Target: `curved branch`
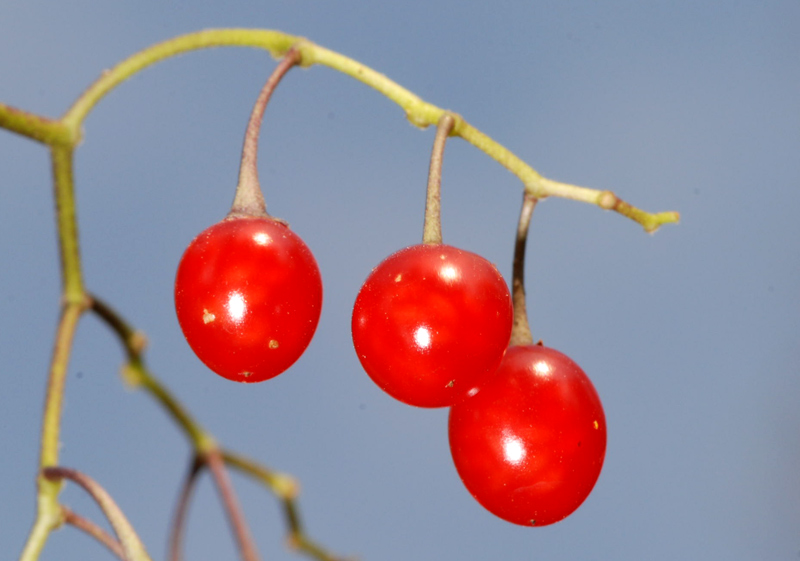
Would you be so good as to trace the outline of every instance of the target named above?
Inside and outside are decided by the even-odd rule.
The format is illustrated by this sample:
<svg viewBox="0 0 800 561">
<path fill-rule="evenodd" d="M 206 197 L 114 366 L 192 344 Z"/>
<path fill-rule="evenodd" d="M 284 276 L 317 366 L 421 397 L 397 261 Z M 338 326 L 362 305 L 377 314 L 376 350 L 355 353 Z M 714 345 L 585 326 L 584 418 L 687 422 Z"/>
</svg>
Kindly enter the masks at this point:
<svg viewBox="0 0 800 561">
<path fill-rule="evenodd" d="M 222 455 L 218 449 L 214 449 L 205 453 L 203 459 L 208 466 L 215 482 L 221 499 L 227 513 L 229 522 L 238 544 L 242 558 L 246 561 L 258 561 L 259 557 L 239 502 L 229 477 Z"/>
<path fill-rule="evenodd" d="M 168 557 L 169 561 L 180 561 L 182 558 L 182 545 L 185 525 L 188 517 L 188 508 L 194 486 L 203 464 L 195 454 L 189 470 L 184 480 L 179 498 L 177 503 L 170 533 Z"/>
<path fill-rule="evenodd" d="M 63 506 L 61 507 L 63 514 L 65 523 L 73 526 L 83 531 L 98 541 L 103 545 L 113 554 L 124 561 L 125 559 L 125 554 L 120 542 L 109 534 L 102 528 L 97 525 L 90 520 L 79 515 L 67 507 Z"/>
<path fill-rule="evenodd" d="M 231 46 L 246 46 L 266 49 L 275 57 L 281 57 L 294 46 L 301 54 L 300 65 L 306 67 L 316 64 L 324 65 L 343 73 L 373 88 L 400 106 L 412 124 L 423 128 L 438 123 L 445 110 L 427 102 L 382 74 L 350 58 L 315 44 L 303 38 L 271 30 L 235 29 L 212 29 L 184 35 L 159 43 L 135 54 L 104 73 L 97 81 L 88 88 L 64 115 L 61 121 L 70 131 L 75 144 L 79 140 L 81 124 L 90 111 L 106 94 L 137 72 L 157 62 L 186 52 L 210 47 Z M 651 214 L 625 203 L 610 191 L 602 191 L 548 180 L 508 149 L 457 115 L 453 134 L 462 138 L 492 158 L 520 179 L 529 193 L 539 199 L 551 196 L 563 197 L 612 209 L 638 222 L 650 233 L 663 224 L 678 221 L 679 215 L 675 212 Z"/>
<path fill-rule="evenodd" d="M 267 49 L 275 58 L 281 56 L 302 38 L 276 31 L 251 29 L 211 29 L 179 36 L 151 46 L 129 57 L 110 70 L 104 71 L 98 80 L 86 90 L 62 117 L 62 122 L 69 127 L 78 130 L 84 119 L 95 105 L 109 92 L 121 83 L 145 68 L 167 58 L 193 50 L 224 46 L 242 46 Z"/>
<path fill-rule="evenodd" d="M 135 531 L 121 510 L 107 492 L 96 482 L 88 476 L 76 470 L 60 467 L 47 467 L 42 470 L 43 476 L 48 479 L 57 481 L 67 479 L 76 483 L 89 493 L 107 517 L 121 543 L 127 561 L 151 561 L 149 556 Z"/>
</svg>

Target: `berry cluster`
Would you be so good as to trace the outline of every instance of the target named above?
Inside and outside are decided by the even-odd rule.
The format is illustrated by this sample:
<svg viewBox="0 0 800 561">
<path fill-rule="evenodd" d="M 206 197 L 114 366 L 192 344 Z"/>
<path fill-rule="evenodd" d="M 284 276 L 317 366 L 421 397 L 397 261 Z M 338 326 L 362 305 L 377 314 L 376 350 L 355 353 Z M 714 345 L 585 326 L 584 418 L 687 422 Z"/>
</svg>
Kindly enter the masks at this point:
<svg viewBox="0 0 800 561">
<path fill-rule="evenodd" d="M 521 272 L 529 213 L 524 211 L 516 246 L 514 303 L 501 273 L 483 257 L 442 243 L 438 205 L 444 143 L 455 122 L 447 113 L 440 121 L 430 166 L 424 243 L 399 250 L 377 266 L 366 279 L 355 301 L 351 325 L 355 351 L 365 371 L 382 390 L 404 403 L 420 407 L 450 407 L 449 438 L 453 462 L 465 486 L 480 504 L 497 516 L 516 524 L 541 526 L 557 522 L 577 509 L 593 488 L 602 467 L 606 444 L 606 426 L 602 406 L 592 383 L 578 365 L 556 350 L 533 344 L 525 316 Z M 279 77 L 272 76 L 259 99 L 247 133 L 238 189 L 230 215 L 203 232 L 190 243 L 178 267 L 175 285 L 175 302 L 178 319 L 189 345 L 209 368 L 225 378 L 240 382 L 258 382 L 272 378 L 289 368 L 305 351 L 318 325 L 322 301 L 322 283 L 317 263 L 305 243 L 282 221 L 267 215 L 255 172 L 255 149 L 261 112 Z M 526 196 L 524 204 L 531 208 L 536 200 Z M 291 65 L 291 60 L 275 71 L 285 72 Z"/>
<path fill-rule="evenodd" d="M 595 389 L 583 370 L 566 355 L 541 345 L 509 345 L 513 322 L 511 297 L 499 271 L 482 257 L 447 245 L 425 244 L 407 248 L 390 256 L 371 272 L 356 299 L 352 322 L 353 344 L 363 367 L 376 384 L 393 397 L 407 404 L 423 407 L 450 406 L 449 437 L 452 459 L 464 484 L 477 501 L 496 516 L 517 524 L 543 526 L 559 521 L 575 511 L 591 492 L 602 468 L 606 445 L 606 427 L 603 409 Z"/>
</svg>

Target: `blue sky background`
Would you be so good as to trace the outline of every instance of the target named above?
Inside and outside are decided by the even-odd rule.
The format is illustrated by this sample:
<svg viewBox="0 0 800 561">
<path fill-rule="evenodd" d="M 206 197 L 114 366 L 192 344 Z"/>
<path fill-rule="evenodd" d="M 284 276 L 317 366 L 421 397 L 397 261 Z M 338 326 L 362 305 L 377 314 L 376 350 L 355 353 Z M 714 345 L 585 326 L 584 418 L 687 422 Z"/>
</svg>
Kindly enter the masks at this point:
<svg viewBox="0 0 800 561">
<path fill-rule="evenodd" d="M 368 64 L 435 104 L 457 111 L 550 178 L 611 191 L 645 210 L 680 210 L 683 222 L 650 235 L 619 215 L 556 198 L 540 204 L 532 225 L 527 278 L 534 335 L 575 359 L 592 378 L 605 406 L 609 436 L 606 464 L 593 494 L 573 516 L 555 526 L 533 529 L 512 526 L 485 512 L 464 490 L 449 458 L 445 410 L 416 410 L 393 401 L 372 384 L 357 361 L 348 332 L 352 302 L 370 269 L 393 251 L 421 240 L 425 180 L 433 131 L 410 127 L 399 108 L 363 85 L 323 67 L 291 72 L 267 111 L 260 151 L 261 178 L 271 213 L 287 220 L 315 252 L 325 281 L 325 301 L 320 327 L 308 351 L 288 373 L 256 387 L 233 384 L 210 373 L 187 347 L 174 316 L 171 287 L 182 250 L 196 234 L 225 215 L 233 196 L 244 127 L 258 90 L 274 64 L 263 51 L 231 48 L 193 53 L 152 67 L 109 95 L 88 117 L 75 168 L 86 283 L 150 336 L 149 365 L 221 442 L 302 480 L 301 508 L 310 534 L 334 551 L 370 561 L 411 559 L 790 560 L 800 556 L 800 130 L 800 3 L 794 1 L 624 2 L 382 2 L 234 1 L 30 2 L 0 4 L 0 101 L 57 117 L 102 70 L 154 42 L 202 28 L 236 26 L 272 28 L 300 35 Z M 47 149 L 38 144 L 0 130 L 0 558 L 16 558 L 32 523 L 42 399 L 58 308 L 59 282 Z M 99 321 L 87 316 L 79 329 L 69 373 L 63 430 L 62 463 L 92 475 L 118 500 L 156 560 L 164 558 L 168 523 L 190 453 L 183 437 L 145 394 L 126 391 L 119 379 L 120 348 Z M 444 170 L 444 241 L 485 255 L 508 275 L 521 186 L 515 178 L 468 144 L 456 139 L 448 144 Z M 234 559 L 235 550 L 210 481 L 204 477 L 192 504 L 186 559 Z M 236 476 L 236 484 L 264 559 L 294 559 L 283 547 L 284 526 L 275 500 L 252 482 Z M 69 528 L 51 537 L 42 560 L 107 559 L 104 549 Z M 63 502 L 98 521 L 102 516 L 82 491 L 68 485 Z"/>
</svg>

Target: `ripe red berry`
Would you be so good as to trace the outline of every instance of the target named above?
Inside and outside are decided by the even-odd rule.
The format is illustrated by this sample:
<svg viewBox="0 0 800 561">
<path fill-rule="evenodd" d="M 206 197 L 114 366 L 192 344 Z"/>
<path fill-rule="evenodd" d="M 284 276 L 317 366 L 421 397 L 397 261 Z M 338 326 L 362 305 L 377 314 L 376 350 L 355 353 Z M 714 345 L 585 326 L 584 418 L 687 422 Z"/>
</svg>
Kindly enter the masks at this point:
<svg viewBox="0 0 800 561">
<path fill-rule="evenodd" d="M 455 466 L 465 486 L 478 502 L 495 515 L 516 524 L 542 526 L 562 520 L 580 506 L 594 487 L 602 467 L 606 446 L 606 424 L 601 402 L 590 380 L 579 366 L 564 354 L 546 347 L 532 345 L 510 347 L 497 373 L 474 395 L 452 407 L 449 419 L 449 441 Z"/>
<path fill-rule="evenodd" d="M 443 244 L 423 244 L 406 248 L 390 256 L 371 272 L 357 296 L 352 317 L 352 332 L 355 349 L 363 367 L 376 384 L 395 398 L 408 404 L 423 407 L 448 406 L 463 398 L 467 392 L 493 374 L 499 365 L 508 343 L 512 324 L 512 305 L 507 285 L 496 267 L 478 255 Z"/>
<path fill-rule="evenodd" d="M 222 220 L 204 231 L 191 242 L 179 264 L 175 284 L 175 304 L 179 323 L 190 346 L 201 360 L 212 370 L 223 377 L 240 382 L 259 382 L 276 376 L 287 369 L 299 358 L 310 342 L 319 321 L 322 299 L 322 285 L 317 263 L 305 243 L 282 222 L 268 218 L 247 217 Z"/>
</svg>

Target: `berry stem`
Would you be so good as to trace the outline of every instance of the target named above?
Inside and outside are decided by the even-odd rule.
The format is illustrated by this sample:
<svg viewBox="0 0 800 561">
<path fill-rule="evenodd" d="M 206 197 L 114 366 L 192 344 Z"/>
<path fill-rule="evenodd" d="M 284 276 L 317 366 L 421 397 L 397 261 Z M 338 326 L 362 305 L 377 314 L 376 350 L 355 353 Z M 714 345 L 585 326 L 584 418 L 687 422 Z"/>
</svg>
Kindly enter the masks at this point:
<svg viewBox="0 0 800 561">
<path fill-rule="evenodd" d="M 272 94 L 281 80 L 289 70 L 300 62 L 301 58 L 300 52 L 295 48 L 290 48 L 265 83 L 256 101 L 246 130 L 240 166 L 239 179 L 235 196 L 228 218 L 247 216 L 267 216 L 265 200 L 259 182 L 257 164 L 258 143 L 264 112 Z"/>
<path fill-rule="evenodd" d="M 423 236 L 423 244 L 442 244 L 441 218 L 441 182 L 444 151 L 446 142 L 454 128 L 455 120 L 451 114 L 443 113 L 439 120 L 432 150 L 429 169 Z"/>
<path fill-rule="evenodd" d="M 514 315 L 512 331 L 509 346 L 519 346 L 534 344 L 527 314 L 524 281 L 525 255 L 528 233 L 532 215 L 538 199 L 525 191 L 523 198 L 516 236 L 513 262 L 512 285 L 512 296 Z"/>
</svg>

